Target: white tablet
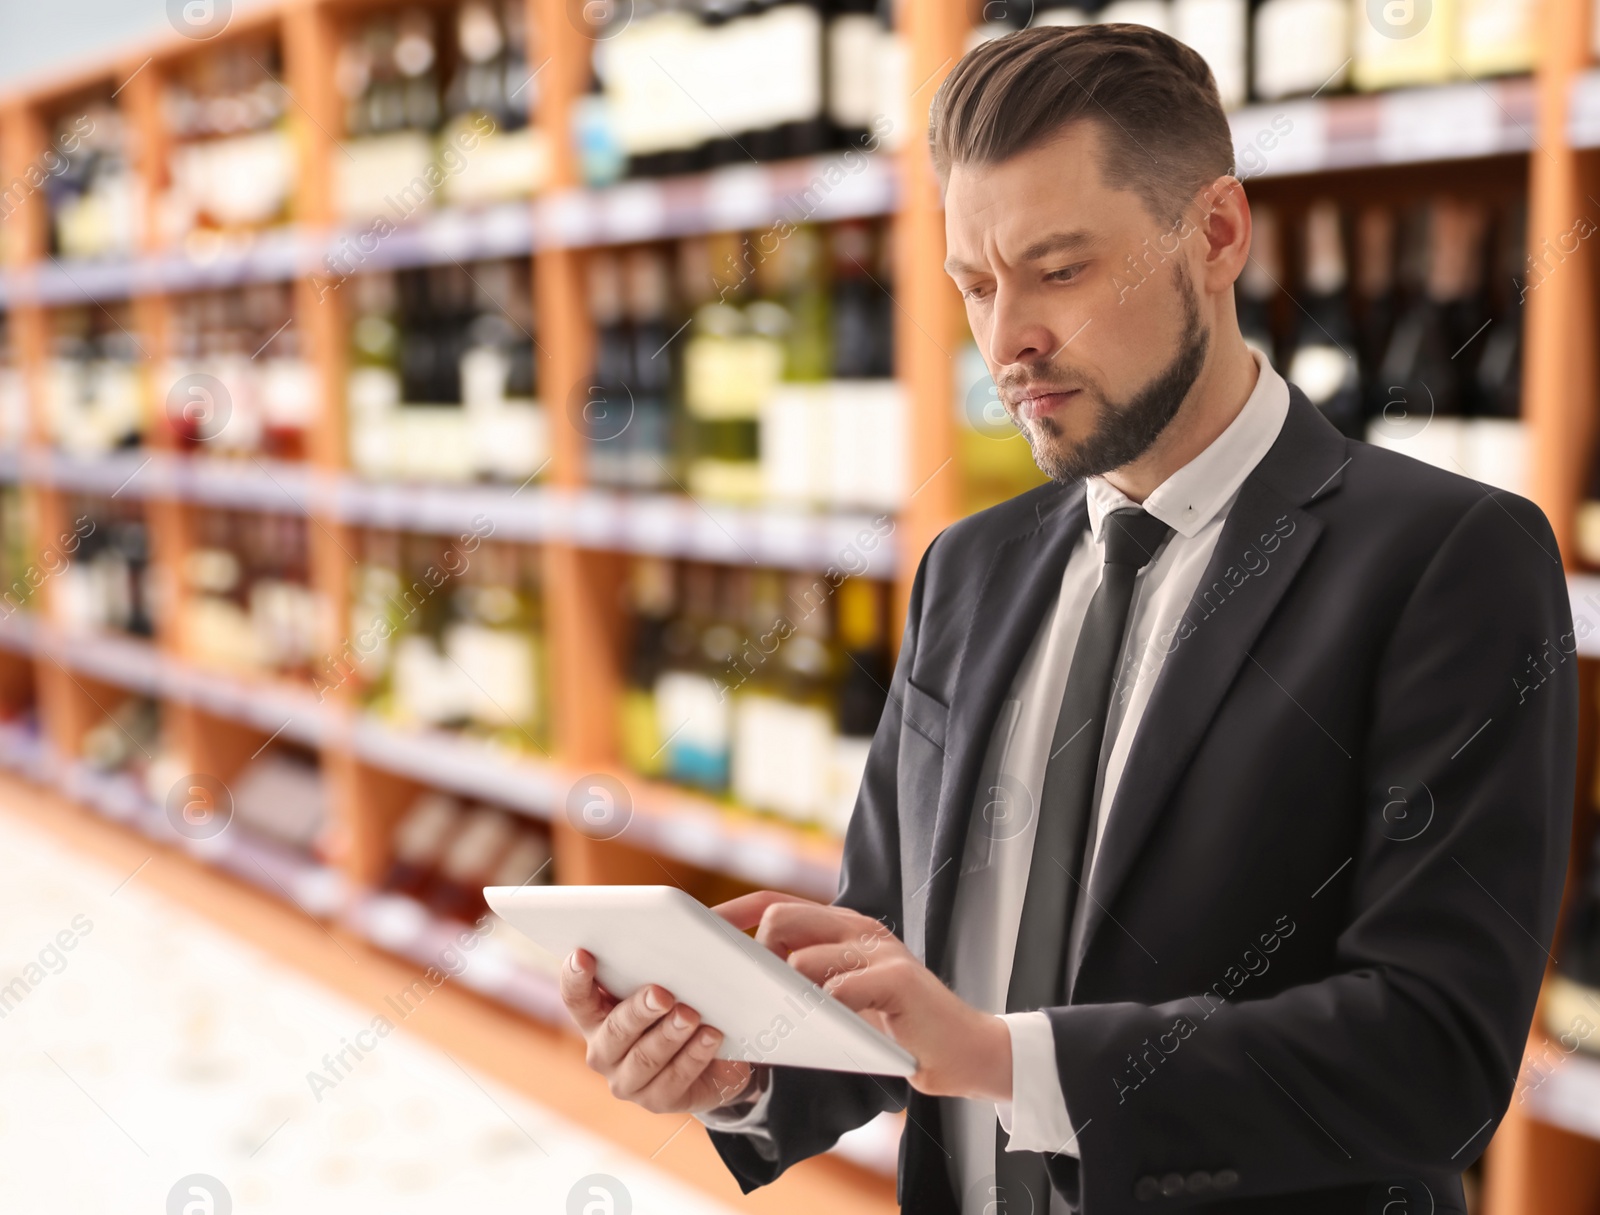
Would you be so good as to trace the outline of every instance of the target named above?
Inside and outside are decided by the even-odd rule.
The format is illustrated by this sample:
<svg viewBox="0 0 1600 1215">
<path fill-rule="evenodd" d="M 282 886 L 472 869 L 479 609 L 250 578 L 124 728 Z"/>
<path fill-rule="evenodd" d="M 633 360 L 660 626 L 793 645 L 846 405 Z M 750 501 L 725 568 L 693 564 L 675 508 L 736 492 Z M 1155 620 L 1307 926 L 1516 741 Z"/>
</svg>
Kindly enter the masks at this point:
<svg viewBox="0 0 1600 1215">
<path fill-rule="evenodd" d="M 703 1022 L 723 1032 L 719 1058 L 848 1072 L 908 1076 L 916 1071 L 916 1060 L 902 1047 L 753 939 L 677 888 L 665 886 L 486 887 L 484 894 L 494 912 L 560 959 L 580 946 L 596 958 L 599 982 L 613 995 L 623 999 L 647 983 L 659 984 L 699 1013 Z"/>
</svg>

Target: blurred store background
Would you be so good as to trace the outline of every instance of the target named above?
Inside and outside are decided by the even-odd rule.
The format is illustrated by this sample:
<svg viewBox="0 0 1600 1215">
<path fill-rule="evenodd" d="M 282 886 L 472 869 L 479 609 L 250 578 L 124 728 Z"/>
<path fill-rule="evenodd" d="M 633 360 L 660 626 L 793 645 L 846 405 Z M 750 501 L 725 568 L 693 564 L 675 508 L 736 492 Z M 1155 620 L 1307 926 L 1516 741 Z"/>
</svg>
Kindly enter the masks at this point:
<svg viewBox="0 0 1600 1215">
<path fill-rule="evenodd" d="M 742 1203 L 697 1124 L 622 1109 L 588 1073 L 553 988 L 553 962 L 486 913 L 484 884 L 672 882 L 708 903 L 765 886 L 828 899 L 919 554 L 941 527 L 1042 480 L 997 399 L 943 263 L 942 215 L 923 146 L 928 101 L 964 48 L 1030 24 L 1129 21 L 1168 30 L 1207 57 L 1229 109 L 1257 237 L 1237 298 L 1245 332 L 1344 432 L 1534 498 L 1557 529 L 1580 627 L 1529 668 L 1600 652 L 1595 242 L 1600 216 L 1600 36 L 1588 0 L 989 0 L 412 0 L 76 0 L 0 8 L 0 836 L 25 874 L 0 901 L 0 1055 L 30 1079 L 0 1097 L 0 1186 L 27 1178 L 41 1212 L 112 1210 L 71 1154 L 90 1142 L 116 1185 L 155 1208 L 190 1173 L 223 1187 L 240 1210 L 407 1209 L 556 1210 L 593 1173 L 644 1211 Z M 1595 672 L 1584 660 L 1584 742 L 1565 921 L 1511 1111 L 1482 1160 L 1461 1160 L 1478 1213 L 1577 1215 L 1600 1199 L 1600 869 L 1593 857 Z M 900 1123 L 885 1116 L 745 1209 L 889 1212 Z M 404 1045 L 376 1059 L 330 1049 L 389 1011 Z M 431 972 L 443 978 L 404 1018 L 384 1000 Z M 239 1026 L 236 972 L 273 1008 Z M 172 1060 L 146 1076 L 131 1061 L 144 1050 Z"/>
</svg>

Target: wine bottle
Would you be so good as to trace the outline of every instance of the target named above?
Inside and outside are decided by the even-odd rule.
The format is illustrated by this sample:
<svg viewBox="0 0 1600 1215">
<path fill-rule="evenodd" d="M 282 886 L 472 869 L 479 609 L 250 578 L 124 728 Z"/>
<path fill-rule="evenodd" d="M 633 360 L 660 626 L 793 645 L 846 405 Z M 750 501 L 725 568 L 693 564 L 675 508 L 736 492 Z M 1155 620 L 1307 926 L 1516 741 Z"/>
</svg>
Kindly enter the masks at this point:
<svg viewBox="0 0 1600 1215">
<path fill-rule="evenodd" d="M 1453 323 L 1472 290 L 1477 236 L 1481 230 L 1481 213 L 1474 207 L 1441 198 L 1430 206 L 1425 223 L 1413 237 L 1412 261 L 1418 245 L 1427 251 L 1420 289 L 1397 321 L 1379 373 L 1390 397 L 1386 404 L 1387 421 L 1373 441 L 1382 441 L 1426 462 L 1457 472 L 1463 472 L 1461 434 L 1463 407 L 1471 399 L 1459 364 L 1452 356 L 1459 326 Z"/>
<path fill-rule="evenodd" d="M 619 257 L 609 250 L 598 249 L 589 254 L 587 265 L 589 314 L 596 336 L 594 373 L 582 409 L 582 426 L 587 442 L 587 461 L 590 480 L 597 485 L 620 486 L 628 484 L 636 402 L 633 386 L 635 379 L 635 347 L 624 310 L 622 269 Z"/>
<path fill-rule="evenodd" d="M 502 810 L 479 805 L 466 812 L 460 827 L 441 856 L 425 894 L 427 904 L 442 917 L 468 924 L 474 923 L 488 911 L 482 891 L 492 880 L 497 869 L 515 843 L 517 828 L 511 816 Z"/>
<path fill-rule="evenodd" d="M 879 276 L 887 249 L 871 225 L 864 221 L 842 221 L 829 228 L 831 266 L 832 374 L 835 379 L 872 379 L 893 376 L 893 304 L 885 282 Z"/>
<path fill-rule="evenodd" d="M 1247 0 L 1171 0 L 1171 31 L 1173 36 L 1199 53 L 1211 70 L 1224 109 L 1232 110 L 1243 104 L 1248 94 L 1248 64 L 1249 16 Z"/>
<path fill-rule="evenodd" d="M 750 502 L 760 497 L 759 412 L 780 378 L 784 356 L 783 335 L 773 330 L 777 317 L 771 309 L 757 308 L 752 315 L 744 306 L 752 297 L 749 248 L 738 234 L 718 234 L 705 243 L 685 242 L 686 250 L 700 250 L 682 262 L 686 298 L 704 297 L 707 278 L 716 292 L 695 308 L 693 332 L 684 353 L 684 397 L 693 432 L 688 488 L 695 496 L 732 501 Z"/>
<path fill-rule="evenodd" d="M 1252 29 L 1252 85 L 1255 98 L 1266 100 L 1313 94 L 1321 96 L 1343 90 L 1348 79 L 1351 59 L 1351 22 L 1354 9 L 1344 0 L 1262 0 L 1254 10 Z"/>
<path fill-rule="evenodd" d="M 1456 60 L 1458 13 L 1457 0 L 1430 0 L 1426 4 L 1413 0 L 1394 0 L 1390 3 L 1357 9 L 1362 16 L 1356 20 L 1351 77 L 1354 87 L 1361 91 L 1441 83 L 1462 74 Z"/>
<path fill-rule="evenodd" d="M 675 606 L 674 572 L 671 563 L 659 557 L 638 557 L 632 562 L 630 582 L 631 621 L 633 630 L 620 705 L 620 739 L 624 763 L 643 776 L 657 776 L 665 770 L 664 740 L 659 731 L 655 697 L 657 681 L 669 663 L 668 634 L 672 624 Z"/>
<path fill-rule="evenodd" d="M 843 836 L 853 811 L 871 743 L 889 695 L 890 661 L 883 625 L 883 604 L 880 584 L 864 578 L 850 578 L 840 585 L 838 596 L 838 630 L 843 659 L 838 696 L 838 732 L 834 742 L 829 812 L 825 824 L 836 834 Z"/>
<path fill-rule="evenodd" d="M 723 691 L 729 677 L 729 662 L 738 649 L 739 631 L 719 612 L 719 599 L 726 599 L 715 567 L 693 564 L 685 569 L 684 612 L 669 639 L 668 665 L 656 681 L 658 728 L 666 743 L 666 770 L 670 778 L 718 794 L 727 788 L 731 741 L 731 708 Z"/>
<path fill-rule="evenodd" d="M 759 62 L 776 69 L 768 85 L 772 94 L 768 107 L 769 117 L 777 132 L 777 154 L 788 158 L 815 155 L 830 147 L 830 127 L 827 111 L 825 55 L 828 32 L 823 0 L 761 0 L 764 11 L 758 19 L 763 24 L 762 43 L 767 50 Z"/>
<path fill-rule="evenodd" d="M 674 486 L 680 480 L 672 455 L 676 349 L 674 328 L 669 321 L 671 274 L 666 255 L 657 247 L 646 246 L 630 251 L 624 262 L 628 346 L 625 365 L 631 394 L 631 419 L 624 439 L 625 482 L 636 489 L 659 490 Z"/>
<path fill-rule="evenodd" d="M 383 890 L 421 900 L 462 825 L 463 809 L 457 800 L 442 793 L 428 792 L 417 796 L 394 831 L 389 862 L 381 884 Z"/>
<path fill-rule="evenodd" d="M 1500 218 L 1496 257 L 1498 273 L 1492 277 L 1501 290 L 1493 320 L 1477 339 L 1482 347 L 1473 367 L 1476 413 L 1467 420 L 1464 436 L 1465 462 L 1468 476 L 1514 493 L 1526 494 L 1528 487 L 1527 433 L 1521 418 L 1522 356 L 1524 315 L 1520 290 L 1514 285 L 1525 264 L 1526 201 L 1520 199 Z M 1475 344 L 1469 340 L 1468 354 Z"/>
<path fill-rule="evenodd" d="M 1381 364 L 1391 336 L 1397 309 L 1395 278 L 1395 218 L 1392 210 L 1381 206 L 1369 206 L 1360 213 L 1357 229 L 1356 288 L 1360 298 L 1359 343 L 1367 426 L 1381 416 L 1388 399 L 1387 386 L 1382 383 Z"/>
<path fill-rule="evenodd" d="M 1169 0 L 1110 0 L 1096 17 L 1097 22 L 1143 25 L 1170 35 L 1173 31 L 1172 5 Z"/>
<path fill-rule="evenodd" d="M 1302 300 L 1296 335 L 1288 363 L 1288 379 L 1301 388 L 1314 405 L 1348 437 L 1362 438 L 1365 423 L 1356 334 L 1351 320 L 1340 213 L 1334 203 L 1324 200 L 1313 205 L 1306 218 L 1306 240 Z"/>
<path fill-rule="evenodd" d="M 423 8 L 404 9 L 400 15 L 393 51 L 394 64 L 400 73 L 405 127 L 430 134 L 437 129 L 443 115 L 438 75 L 438 50 L 432 14 Z"/>
<path fill-rule="evenodd" d="M 827 115 L 832 127 L 832 141 L 837 148 L 868 146 L 874 121 L 879 115 L 879 84 L 882 73 L 885 40 L 889 37 L 876 0 L 835 0 L 826 21 L 826 73 Z"/>
</svg>

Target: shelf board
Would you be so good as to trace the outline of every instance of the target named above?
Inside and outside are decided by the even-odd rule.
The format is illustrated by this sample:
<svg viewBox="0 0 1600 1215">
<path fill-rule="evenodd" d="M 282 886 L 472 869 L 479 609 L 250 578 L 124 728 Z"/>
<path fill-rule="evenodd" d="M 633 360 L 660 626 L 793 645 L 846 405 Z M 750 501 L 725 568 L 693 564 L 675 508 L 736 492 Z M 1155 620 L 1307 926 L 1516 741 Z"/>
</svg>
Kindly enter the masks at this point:
<svg viewBox="0 0 1600 1215">
<path fill-rule="evenodd" d="M 253 679 L 210 670 L 166 655 L 150 643 L 130 637 L 70 632 L 22 613 L 0 620 L 0 648 L 39 655 L 81 675 L 154 698 L 188 704 L 219 717 L 249 725 L 266 733 L 316 747 L 338 736 L 339 718 L 310 688 L 267 677 Z"/>
<path fill-rule="evenodd" d="M 349 274 L 531 255 L 537 243 L 532 199 L 488 205 L 447 207 L 426 212 L 398 224 L 388 217 L 343 221 L 328 235 L 318 240 L 307 272 L 334 282 Z"/>
<path fill-rule="evenodd" d="M 310 276 L 335 284 L 349 274 L 530 255 L 539 248 L 573 248 L 641 242 L 730 230 L 758 229 L 781 223 L 821 222 L 888 215 L 899 199 L 893 157 L 843 149 L 830 154 L 763 165 L 736 165 L 681 177 L 629 181 L 606 187 L 557 190 L 532 199 L 487 205 L 444 207 L 398 224 L 389 219 L 344 220 L 325 230 L 290 224 L 248 233 L 231 233 L 142 256 L 115 255 L 94 259 L 48 258 L 34 265 L 0 272 L 0 305 L 64 306 L 214 289 Z"/>
<path fill-rule="evenodd" d="M 1528 151 L 1535 146 L 1536 94 L 1532 78 L 1514 77 L 1504 79 L 1463 82 L 1375 94 L 1292 100 L 1246 106 L 1229 116 L 1242 180 L 1363 168 L 1477 158 Z"/>
<path fill-rule="evenodd" d="M 542 248 L 573 248 L 634 243 L 724 231 L 759 229 L 784 222 L 795 224 L 881 216 L 894 212 L 899 199 L 894 157 L 854 150 L 842 150 L 814 157 L 762 165 L 733 165 L 703 173 L 670 178 L 633 180 L 602 188 L 575 188 L 548 192 L 536 202 L 537 245 Z"/>
<path fill-rule="evenodd" d="M 760 885 L 780 888 L 830 902 L 837 892 L 842 845 L 834 840 L 733 808 L 688 791 L 618 772 L 584 773 L 555 761 L 519 757 L 482 741 L 433 730 L 403 729 L 366 715 L 350 731 L 352 753 L 368 764 L 462 796 L 492 801 L 544 820 L 565 815 L 576 829 L 584 830 L 581 815 L 568 815 L 568 797 L 590 774 L 609 778 L 626 788 L 633 802 L 625 825 L 615 839 L 641 849 Z"/>
<path fill-rule="evenodd" d="M 895 575 L 897 556 L 893 533 L 878 536 L 877 516 L 855 512 L 818 512 L 775 506 L 733 506 L 702 502 L 682 495 L 526 487 L 379 484 L 346 477 L 338 483 L 332 513 L 341 523 L 440 534 L 477 534 L 521 541 L 564 541 L 582 548 L 629 552 L 731 564 L 773 565 L 799 569 L 827 569 L 851 557 L 851 572 L 884 579 Z M 858 540 L 865 530 L 876 538 L 870 552 Z M 481 531 L 486 520 L 493 531 Z"/>
<path fill-rule="evenodd" d="M 89 459 L 44 448 L 0 451 L 0 482 L 34 483 L 87 494 L 184 501 L 213 507 L 319 516 L 355 526 L 528 542 L 562 541 L 582 548 L 627 552 L 738 565 L 749 564 L 820 570 L 841 566 L 847 573 L 886 579 L 895 576 L 899 554 L 892 519 L 859 511 L 816 511 L 786 506 L 736 506 L 702 502 L 683 495 L 599 490 L 566 490 L 537 485 L 382 483 L 322 471 L 299 462 L 183 455 L 149 449 L 121 451 Z"/>
</svg>

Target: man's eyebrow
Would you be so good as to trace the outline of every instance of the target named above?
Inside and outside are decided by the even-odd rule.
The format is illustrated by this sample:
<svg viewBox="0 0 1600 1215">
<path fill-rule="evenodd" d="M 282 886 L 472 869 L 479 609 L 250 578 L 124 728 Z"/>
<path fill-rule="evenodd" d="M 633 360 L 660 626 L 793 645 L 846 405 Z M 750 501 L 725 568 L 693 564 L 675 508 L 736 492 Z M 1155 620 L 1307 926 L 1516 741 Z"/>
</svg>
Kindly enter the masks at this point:
<svg viewBox="0 0 1600 1215">
<path fill-rule="evenodd" d="M 1074 230 L 1049 235 L 1031 243 L 1021 253 L 1018 260 L 1022 262 L 1036 261 L 1053 254 L 1082 252 L 1098 243 L 1096 237 L 1087 231 Z M 949 257 L 944 264 L 945 273 L 952 275 L 963 273 L 977 275 L 985 272 L 983 267 L 973 265 L 955 257 Z"/>
<path fill-rule="evenodd" d="M 1050 234 L 1034 242 L 1023 250 L 1019 259 L 1024 262 L 1034 261 L 1053 254 L 1079 252 L 1097 243 L 1096 238 L 1090 232 L 1079 230 Z"/>
</svg>

